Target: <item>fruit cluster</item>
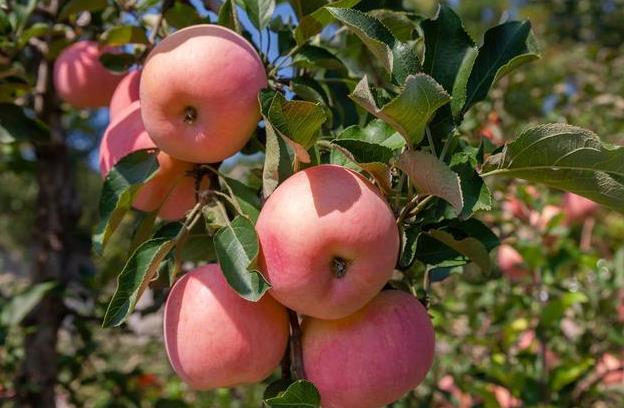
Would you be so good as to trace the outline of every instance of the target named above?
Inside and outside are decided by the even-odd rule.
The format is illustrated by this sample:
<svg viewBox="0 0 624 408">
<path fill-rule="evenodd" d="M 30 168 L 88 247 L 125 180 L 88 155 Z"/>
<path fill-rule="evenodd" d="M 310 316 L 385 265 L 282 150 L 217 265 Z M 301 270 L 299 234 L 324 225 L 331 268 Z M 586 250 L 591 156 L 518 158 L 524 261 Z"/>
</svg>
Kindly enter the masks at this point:
<svg viewBox="0 0 624 408">
<path fill-rule="evenodd" d="M 322 165 L 303 169 L 282 183 L 266 201 L 255 225 L 261 247 L 259 269 L 272 286 L 270 292 L 257 302 L 246 301 L 230 288 L 217 263 L 200 267 L 182 276 L 172 288 L 165 307 L 164 334 L 167 353 L 175 372 L 195 389 L 206 389 L 262 381 L 275 370 L 286 351 L 291 333 L 288 308 L 301 316 L 302 362 L 306 377 L 318 387 L 324 408 L 375 408 L 395 401 L 422 381 L 431 366 L 434 352 L 434 330 L 425 308 L 414 296 L 400 291 L 383 289 L 393 273 L 400 247 L 399 233 L 393 213 L 379 190 L 362 175 L 340 166 Z M 149 54 L 143 68 L 121 77 L 108 72 L 97 59 L 103 50 L 96 44 L 82 40 L 64 51 L 56 62 L 54 80 L 59 96 L 76 107 L 95 107 L 110 104 L 110 122 L 100 146 L 100 170 L 104 177 L 122 157 L 141 149 L 158 148 L 159 171 L 141 189 L 132 206 L 144 211 L 157 211 L 163 220 L 181 219 L 196 203 L 195 179 L 190 174 L 196 163 L 218 163 L 244 147 L 260 118 L 257 93 L 268 85 L 265 69 L 255 49 L 242 36 L 217 25 L 199 25 L 180 30 L 161 41 Z"/>
</svg>

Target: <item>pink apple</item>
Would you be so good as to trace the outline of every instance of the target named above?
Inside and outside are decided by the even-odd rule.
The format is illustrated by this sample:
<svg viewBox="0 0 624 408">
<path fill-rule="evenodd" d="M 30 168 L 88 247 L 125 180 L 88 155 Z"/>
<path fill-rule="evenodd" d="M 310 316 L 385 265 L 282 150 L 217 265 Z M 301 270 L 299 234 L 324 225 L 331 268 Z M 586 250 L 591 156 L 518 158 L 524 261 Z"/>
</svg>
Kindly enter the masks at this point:
<svg viewBox="0 0 624 408">
<path fill-rule="evenodd" d="M 435 346 L 434 331 L 426 310 L 416 298 L 404 292 L 389 290 L 380 293 L 362 309 L 352 315 L 340 320 L 323 320 L 305 317 L 302 324 L 302 341 L 304 368 L 308 379 L 320 390 L 322 408 L 378 408 L 395 401 L 422 382 L 432 364 Z"/>
<path fill-rule="evenodd" d="M 599 208 L 598 204 L 586 198 L 579 195 L 568 192 L 564 194 L 563 209 L 567 223 L 582 223 L 587 218 L 594 214 Z"/>
<path fill-rule="evenodd" d="M 158 155 L 159 169 L 156 175 L 140 189 L 133 203 L 134 207 L 140 210 L 150 212 L 159 209 L 159 216 L 166 220 L 176 220 L 184 217 L 186 213 L 196 204 L 195 179 L 187 173 L 193 170 L 194 164 L 180 161 L 172 158 L 161 151 Z M 116 163 L 127 155 L 138 150 L 156 148 L 145 131 L 142 122 L 140 112 L 140 102 L 136 101 L 120 113 L 116 119 L 107 128 L 101 142 L 99 156 L 100 172 L 104 178 Z M 201 188 L 207 188 L 207 180 L 204 179 Z"/>
<path fill-rule="evenodd" d="M 119 113 L 134 102 L 139 100 L 139 90 L 141 71 L 139 70 L 135 70 L 128 73 L 121 81 L 116 88 L 112 96 L 109 107 L 109 115 L 110 121 L 113 121 Z"/>
<path fill-rule="evenodd" d="M 497 259 L 499 268 L 504 276 L 513 281 L 518 281 L 530 276 L 530 272 L 524 263 L 524 260 L 518 251 L 517 251 L 511 246 L 503 243 L 498 250 Z"/>
<path fill-rule="evenodd" d="M 78 108 L 91 108 L 107 106 L 117 85 L 122 80 L 123 75 L 113 73 L 104 67 L 99 60 L 100 55 L 111 49 L 104 47 L 93 41 L 78 41 L 61 52 L 54 65 L 54 85 L 57 93 L 64 101 Z"/>
<path fill-rule="evenodd" d="M 283 182 L 271 195 L 260 212 L 256 227 L 261 246 L 260 269 L 272 285 L 271 293 L 274 298 L 286 306 L 302 314 L 323 319 L 337 319 L 352 314 L 373 298 L 390 278 L 397 260 L 399 249 L 399 235 L 393 214 L 386 201 L 372 184 L 360 174 L 336 165 L 321 165 L 300 171 Z"/>
<path fill-rule="evenodd" d="M 158 147 L 173 157 L 190 162 L 205 163 L 219 162 L 235 153 L 243 147 L 253 132 L 260 117 L 258 92 L 268 84 L 263 64 L 253 46 L 245 39 L 233 31 L 219 25 L 196 25 L 173 33 L 157 45 L 148 56 L 141 79 L 140 92 L 143 119 L 148 133 Z"/>
<path fill-rule="evenodd" d="M 167 354 L 174 370 L 183 380 L 196 389 L 208 389 L 220 387 L 229 387 L 245 383 L 254 383 L 265 379 L 278 365 L 285 352 L 289 334 L 288 316 L 284 308 L 267 295 L 256 303 L 245 300 L 230 288 L 217 264 L 209 264 L 189 272 L 176 282 L 168 296 L 164 314 L 164 335 Z"/>
</svg>

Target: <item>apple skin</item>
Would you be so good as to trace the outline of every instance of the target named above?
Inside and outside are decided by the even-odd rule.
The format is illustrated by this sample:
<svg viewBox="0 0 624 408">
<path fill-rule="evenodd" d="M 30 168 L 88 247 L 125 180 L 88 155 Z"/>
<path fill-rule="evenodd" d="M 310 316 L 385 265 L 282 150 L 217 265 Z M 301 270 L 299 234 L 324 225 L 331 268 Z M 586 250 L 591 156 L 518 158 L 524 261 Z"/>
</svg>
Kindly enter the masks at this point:
<svg viewBox="0 0 624 408">
<path fill-rule="evenodd" d="M 306 317 L 302 323 L 302 343 L 304 367 L 307 377 L 320 391 L 322 408 L 378 408 L 395 401 L 422 382 L 432 364 L 435 346 L 434 330 L 425 307 L 412 295 L 396 290 L 387 290 L 380 293 L 362 309 L 352 315 L 340 320 L 323 320 Z"/>
<path fill-rule="evenodd" d="M 358 173 L 336 165 L 320 165 L 303 170 L 295 174 L 282 183 L 267 200 L 259 215 L 256 228 L 261 246 L 260 270 L 272 285 L 271 294 L 277 301 L 301 314 L 322 319 L 338 319 L 350 315 L 362 307 L 376 295 L 390 278 L 397 260 L 399 249 L 399 234 L 392 211 L 385 200 L 371 183 Z M 345 269 L 338 271 L 336 262 L 347 262 Z"/>
<path fill-rule="evenodd" d="M 194 164 L 180 161 L 172 158 L 165 153 L 159 152 L 157 157 L 159 168 L 155 176 L 141 188 L 135 197 L 133 206 L 142 211 L 150 212 L 159 209 L 159 216 L 165 220 L 171 221 L 181 219 L 196 203 L 194 178 L 187 175 L 189 171 L 193 170 Z M 115 121 L 111 122 L 105 132 L 100 145 L 99 158 L 100 172 L 104 178 L 116 163 L 125 156 L 138 150 L 156 148 L 144 129 L 141 119 L 140 110 L 140 102 L 136 101 L 119 113 Z M 207 188 L 208 181 L 204 177 L 201 188 Z"/>
<path fill-rule="evenodd" d="M 104 67 L 99 60 L 99 56 L 111 48 L 103 47 L 96 42 L 90 41 L 78 41 L 62 51 L 55 62 L 53 77 L 55 90 L 61 99 L 77 108 L 89 108 L 104 107 L 108 105 L 115 89 L 124 76 L 113 73 Z"/>
<path fill-rule="evenodd" d="M 128 106 L 139 99 L 139 90 L 141 74 L 141 70 L 134 70 L 125 75 L 116 88 L 111 98 L 109 109 L 109 115 L 110 121 L 114 121 L 118 114 L 124 110 Z"/>
<path fill-rule="evenodd" d="M 582 223 L 587 218 L 593 215 L 599 208 L 598 204 L 582 196 L 568 192 L 564 194 L 563 205 L 563 210 L 566 222 L 570 224 L 575 223 Z"/>
<path fill-rule="evenodd" d="M 210 163 L 219 162 L 237 152 L 246 144 L 254 130 L 260 117 L 258 92 L 267 86 L 267 77 L 263 64 L 253 46 L 241 36 L 227 28 L 215 25 L 196 25 L 177 31 L 164 39 L 150 52 L 144 67 L 140 85 L 140 96 L 144 123 L 150 136 L 161 150 L 180 160 L 199 163 Z"/>
<path fill-rule="evenodd" d="M 504 244 L 499 247 L 497 255 L 497 260 L 499 268 L 504 276 L 513 281 L 518 281 L 530 276 L 530 273 L 524 264 L 524 260 L 518 251 L 511 246 L 506 244 Z"/>
<path fill-rule="evenodd" d="M 231 387 L 239 384 L 259 382 L 269 376 L 278 365 L 285 352 L 289 334 L 287 310 L 267 295 L 255 303 L 243 299 L 229 286 L 217 264 L 210 264 L 198 268 L 186 274 L 176 282 L 167 298 L 164 315 L 164 335 L 166 350 L 171 364 L 178 376 L 195 389 L 209 389 L 221 387 Z"/>
</svg>

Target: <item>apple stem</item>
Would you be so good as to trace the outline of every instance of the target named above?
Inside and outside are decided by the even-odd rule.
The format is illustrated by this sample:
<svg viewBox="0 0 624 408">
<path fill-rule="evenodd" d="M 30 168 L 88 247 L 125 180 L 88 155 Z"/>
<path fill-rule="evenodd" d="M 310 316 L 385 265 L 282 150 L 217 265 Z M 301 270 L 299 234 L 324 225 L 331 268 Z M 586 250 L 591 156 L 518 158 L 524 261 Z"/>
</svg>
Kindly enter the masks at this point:
<svg viewBox="0 0 624 408">
<path fill-rule="evenodd" d="M 332 259 L 331 268 L 335 276 L 340 279 L 344 277 L 346 275 L 348 268 L 348 261 L 340 257 L 337 256 Z"/>
<path fill-rule="evenodd" d="M 290 346 L 291 350 L 291 369 L 295 379 L 305 379 L 305 373 L 303 361 L 301 337 L 302 334 L 297 313 L 291 309 L 287 309 L 291 328 Z"/>
</svg>

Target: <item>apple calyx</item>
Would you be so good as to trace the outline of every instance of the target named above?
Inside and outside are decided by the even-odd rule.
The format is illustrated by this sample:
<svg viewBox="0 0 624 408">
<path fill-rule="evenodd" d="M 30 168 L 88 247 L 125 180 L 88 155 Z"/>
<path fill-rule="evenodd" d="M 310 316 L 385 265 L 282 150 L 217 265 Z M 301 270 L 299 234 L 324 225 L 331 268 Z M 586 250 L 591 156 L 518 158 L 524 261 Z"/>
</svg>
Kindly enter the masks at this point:
<svg viewBox="0 0 624 408">
<path fill-rule="evenodd" d="M 197 109 L 191 106 L 186 106 L 184 112 L 184 122 L 187 124 L 191 125 L 196 121 L 198 114 Z"/>
<path fill-rule="evenodd" d="M 350 262 L 341 257 L 337 256 L 336 255 L 333 259 L 332 257 L 331 265 L 331 269 L 334 274 L 335 277 L 339 279 L 343 278 L 346 274 L 348 269 L 349 263 Z"/>
</svg>

